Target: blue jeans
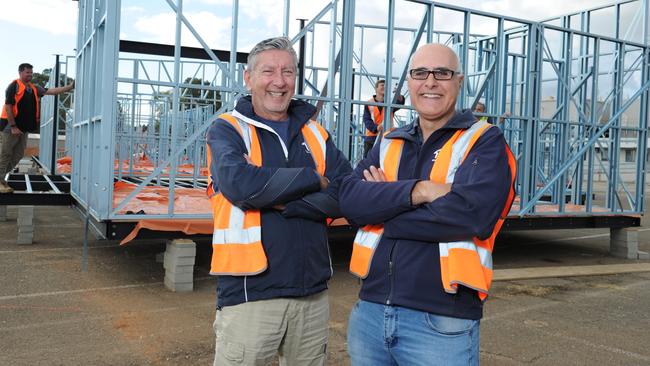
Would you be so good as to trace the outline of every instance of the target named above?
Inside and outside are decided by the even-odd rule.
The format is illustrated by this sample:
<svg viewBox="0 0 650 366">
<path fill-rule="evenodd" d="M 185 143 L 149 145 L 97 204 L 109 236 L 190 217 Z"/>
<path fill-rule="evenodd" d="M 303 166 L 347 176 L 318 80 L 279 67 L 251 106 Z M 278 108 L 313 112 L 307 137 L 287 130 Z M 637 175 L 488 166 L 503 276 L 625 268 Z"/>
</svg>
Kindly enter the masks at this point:
<svg viewBox="0 0 650 366">
<path fill-rule="evenodd" d="M 472 320 L 442 316 L 397 306 L 389 306 L 360 300 L 355 305 L 350 315 L 348 327 L 348 350 L 353 366 L 414 365 L 441 365 L 445 366 L 462 365 L 479 365 L 479 320 Z"/>
</svg>

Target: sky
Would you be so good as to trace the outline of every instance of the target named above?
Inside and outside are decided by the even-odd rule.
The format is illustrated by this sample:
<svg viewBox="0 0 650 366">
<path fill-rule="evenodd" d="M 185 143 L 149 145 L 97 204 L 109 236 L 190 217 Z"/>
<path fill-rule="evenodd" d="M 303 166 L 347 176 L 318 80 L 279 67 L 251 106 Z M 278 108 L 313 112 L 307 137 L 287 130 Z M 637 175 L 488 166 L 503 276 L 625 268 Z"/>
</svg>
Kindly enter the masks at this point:
<svg viewBox="0 0 650 366">
<path fill-rule="evenodd" d="M 39 72 L 54 65 L 55 54 L 75 56 L 78 2 L 70 0 L 0 0 L 0 32 L 5 40 L 0 63 L 0 88 L 18 76 L 17 67 L 21 62 L 28 62 L 34 65 L 34 71 Z M 166 0 L 122 0 L 122 22 L 120 38 L 173 44 L 174 28 L 174 16 Z M 449 3 L 460 6 L 531 20 L 539 20 L 604 4 L 610 4 L 611 0 L 457 0 Z M 227 49 L 231 43 L 229 35 L 231 23 L 231 0 L 184 0 L 183 5 L 185 13 L 199 33 L 212 48 Z M 278 35 L 282 29 L 281 21 L 283 0 L 240 0 L 240 32 L 239 49 L 246 51 L 264 35 Z M 385 21 L 388 0 L 357 0 L 357 21 L 378 24 Z M 311 18 L 329 1 L 323 0 L 300 1 L 292 0 L 291 5 L 292 18 L 302 17 Z M 412 25 L 412 19 L 421 17 L 420 10 L 402 5 L 397 10 L 397 25 Z M 197 46 L 199 42 L 185 35 L 182 42 L 188 45 Z M 407 41 L 396 40 L 395 48 L 406 49 L 410 46 Z M 385 53 L 385 48 L 378 46 L 370 51 L 379 54 Z M 295 34 L 297 25 L 293 21 L 290 34 Z"/>
</svg>

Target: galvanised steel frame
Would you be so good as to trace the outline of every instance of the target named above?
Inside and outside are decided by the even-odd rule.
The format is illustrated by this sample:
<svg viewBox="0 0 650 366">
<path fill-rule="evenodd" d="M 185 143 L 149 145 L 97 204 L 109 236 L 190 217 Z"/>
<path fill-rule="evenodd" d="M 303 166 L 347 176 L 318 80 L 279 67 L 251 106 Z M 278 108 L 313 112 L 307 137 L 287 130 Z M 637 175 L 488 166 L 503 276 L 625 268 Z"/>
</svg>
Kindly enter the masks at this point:
<svg viewBox="0 0 650 366">
<path fill-rule="evenodd" d="M 57 174 L 56 169 L 56 159 L 60 158 L 70 152 L 70 147 L 64 138 L 71 135 L 72 130 L 74 97 L 74 92 L 45 97 L 41 101 L 40 137 L 39 144 L 39 158 L 43 168 L 52 174 Z M 70 82 L 69 78 L 74 71 L 74 56 L 66 56 L 56 55 L 54 64 L 51 70 L 50 79 L 47 85 L 48 88 L 57 87 L 66 85 Z M 54 131 L 56 126 L 56 134 Z"/>
<path fill-rule="evenodd" d="M 350 0 L 331 0 L 297 31 L 290 34 L 291 0 L 284 0 L 283 31 L 304 55 L 298 97 L 318 105 L 317 118 L 329 129 L 338 146 L 355 162 L 359 159 L 363 127 L 360 115 L 371 94 L 373 82 L 380 77 L 390 81 L 390 89 L 407 96 L 406 106 L 396 105 L 393 95 L 380 105 L 390 109 L 402 107 L 397 113 L 398 124 L 408 123 L 417 116 L 409 105 L 405 82 L 409 55 L 423 43 L 438 42 L 447 44 L 458 52 L 466 82 L 457 105 L 464 109 L 485 101 L 488 113 L 503 130 L 518 160 L 517 186 L 520 197 L 517 213 L 520 217 L 553 216 L 625 215 L 643 213 L 649 95 L 648 0 L 626 1 L 541 22 L 531 21 L 423 0 L 386 0 L 387 16 L 376 24 L 357 23 L 359 9 L 369 4 Z M 177 166 L 187 160 L 198 166 L 205 163 L 204 135 L 216 113 L 231 108 L 236 98 L 245 92 L 242 79 L 243 67 L 232 51 L 228 60 L 220 60 L 206 44 L 183 13 L 183 0 L 159 0 L 176 14 L 174 58 L 125 57 L 119 53 L 120 1 L 90 0 L 80 2 L 73 155 L 72 195 L 97 220 L 137 220 L 143 218 L 195 218 L 209 215 L 177 215 L 171 203 L 167 215 L 121 215 L 120 211 L 137 191 L 113 208 L 112 186 L 115 179 L 132 179 L 130 168 L 114 173 L 114 159 L 131 161 L 141 152 L 155 158 L 156 169 L 144 178 L 138 177 L 140 187 L 164 180 L 173 203 Z M 212 59 L 200 62 L 181 57 L 181 29 L 187 27 L 183 34 L 195 37 Z M 629 138 L 634 140 L 636 156 L 632 179 L 624 182 L 619 165 L 619 151 Z M 234 0 L 229 11 L 233 17 L 229 49 L 236 50 L 239 44 L 259 41 L 241 38 L 239 27 L 239 0 Z M 190 89 L 220 92 L 221 110 L 214 110 L 214 104 L 182 97 Z M 613 34 L 603 34 L 590 23 L 591 18 L 612 11 Z M 382 61 L 370 55 L 370 32 L 379 32 L 386 51 Z M 188 75 L 198 75 L 208 86 L 184 83 Z M 190 183 L 197 188 L 203 185 L 197 167 Z M 405 10 L 418 19 L 405 24 L 399 20 Z M 578 213 L 567 208 L 566 202 L 585 205 Z M 396 39 L 403 43 L 405 38 L 410 46 L 396 50 Z M 594 176 L 601 173 L 606 178 L 603 184 L 594 181 Z M 498 119 L 506 111 L 510 114 L 502 122 Z M 138 126 L 150 126 L 144 135 Z M 165 169 L 172 170 L 169 176 L 163 175 Z"/>
</svg>

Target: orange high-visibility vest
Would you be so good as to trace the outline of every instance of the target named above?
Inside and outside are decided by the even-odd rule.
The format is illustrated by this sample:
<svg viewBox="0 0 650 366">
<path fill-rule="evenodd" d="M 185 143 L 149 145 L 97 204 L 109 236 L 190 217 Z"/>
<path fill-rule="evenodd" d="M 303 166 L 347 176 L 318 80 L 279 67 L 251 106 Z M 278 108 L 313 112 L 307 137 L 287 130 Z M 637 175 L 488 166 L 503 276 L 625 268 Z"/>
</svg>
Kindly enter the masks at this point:
<svg viewBox="0 0 650 366">
<path fill-rule="evenodd" d="M 382 124 L 384 119 L 384 114 L 385 108 L 380 109 L 378 106 L 367 105 L 369 111 L 375 124 L 378 126 Z M 365 135 L 368 136 L 375 136 L 378 134 L 375 132 L 373 132 L 366 128 Z M 394 110 L 391 113 L 391 124 L 394 117 Z M 367 101 L 369 102 L 376 103 L 373 97 Z"/>
<path fill-rule="evenodd" d="M 19 112 L 18 107 L 19 102 L 22 98 L 24 96 L 26 87 L 24 83 L 20 79 L 16 79 L 15 81 L 17 85 L 15 97 L 15 102 L 12 108 L 13 116 L 17 117 Z M 40 115 L 39 100 L 38 92 L 35 86 L 29 81 L 29 87 L 32 89 L 35 100 L 36 116 L 37 123 L 40 119 Z M 0 118 L 7 119 L 6 104 L 4 104 L 1 113 Z"/>
<path fill-rule="evenodd" d="M 262 273 L 267 267 L 267 260 L 262 243 L 261 213 L 259 209 L 243 211 L 227 200 L 222 193 L 214 191 L 211 177 L 209 175 L 208 184 L 208 194 L 210 198 L 213 211 L 214 228 L 213 233 L 213 251 L 210 274 L 215 275 L 252 275 Z M 235 111 L 232 115 L 228 114 L 223 114 L 218 117 L 229 122 L 238 131 L 245 143 L 249 157 L 254 165 L 262 166 L 262 156 L 260 143 L 257 133 L 257 128 L 266 128 L 263 124 L 246 117 Z M 315 162 L 319 174 L 324 175 L 326 164 L 326 142 L 328 138 L 328 134 L 324 128 L 314 121 L 310 121 L 302 127 L 301 132 Z M 209 145 L 207 149 L 208 167 L 212 163 Z M 283 143 L 286 155 L 288 153 Z"/>
<path fill-rule="evenodd" d="M 440 267 L 443 286 L 447 293 L 456 293 L 458 284 L 477 290 L 480 299 L 484 300 L 487 296 L 493 275 L 492 264 L 492 251 L 496 237 L 510 209 L 515 194 L 513 186 L 516 173 L 516 159 L 506 144 L 506 150 L 511 176 L 509 196 L 489 239 L 481 240 L 475 237 L 470 241 L 462 241 L 450 243 L 439 243 L 440 261 Z M 489 128 L 494 126 L 484 121 L 478 121 L 468 129 L 457 131 L 445 144 L 440 151 L 430 173 L 430 180 L 439 183 L 453 183 L 455 173 L 480 136 Z M 367 225 L 359 229 L 355 238 L 350 266 L 350 271 L 362 279 L 367 277 L 374 252 L 383 234 L 383 225 Z M 396 181 L 404 141 L 400 139 L 382 139 L 380 147 L 380 165 L 384 172 L 388 181 Z"/>
</svg>

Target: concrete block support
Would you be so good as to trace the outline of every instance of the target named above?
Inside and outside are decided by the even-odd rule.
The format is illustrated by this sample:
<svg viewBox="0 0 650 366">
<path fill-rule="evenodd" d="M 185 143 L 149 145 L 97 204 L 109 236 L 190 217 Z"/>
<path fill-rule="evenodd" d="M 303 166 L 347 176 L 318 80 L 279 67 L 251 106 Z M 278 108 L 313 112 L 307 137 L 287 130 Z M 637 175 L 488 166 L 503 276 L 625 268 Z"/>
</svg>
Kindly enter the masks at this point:
<svg viewBox="0 0 650 366">
<path fill-rule="evenodd" d="M 33 233 L 23 234 L 24 233 L 19 233 L 17 237 L 17 244 L 20 245 L 26 245 L 33 244 Z"/>
<path fill-rule="evenodd" d="M 18 173 L 22 174 L 29 173 L 30 168 L 33 166 L 33 161 L 32 163 L 31 159 L 21 159 L 17 167 Z"/>
<path fill-rule="evenodd" d="M 34 210 L 34 206 L 18 206 L 17 230 L 18 228 L 17 244 L 22 245 L 29 244 L 33 244 L 34 228 L 33 222 Z"/>
<path fill-rule="evenodd" d="M 638 238 L 638 228 L 610 228 L 610 253 L 614 256 L 629 259 L 639 259 Z"/>
<path fill-rule="evenodd" d="M 7 220 L 7 206 L 3 205 L 2 205 L 0 207 L 0 221 L 4 221 L 3 222 Z"/>
<path fill-rule="evenodd" d="M 186 239 L 176 239 L 167 241 L 167 245 L 163 260 L 165 271 L 164 285 L 170 290 L 176 292 L 188 292 L 193 290 L 193 274 L 196 252 L 196 245 L 193 241 Z"/>
</svg>

